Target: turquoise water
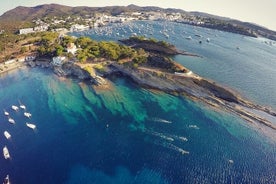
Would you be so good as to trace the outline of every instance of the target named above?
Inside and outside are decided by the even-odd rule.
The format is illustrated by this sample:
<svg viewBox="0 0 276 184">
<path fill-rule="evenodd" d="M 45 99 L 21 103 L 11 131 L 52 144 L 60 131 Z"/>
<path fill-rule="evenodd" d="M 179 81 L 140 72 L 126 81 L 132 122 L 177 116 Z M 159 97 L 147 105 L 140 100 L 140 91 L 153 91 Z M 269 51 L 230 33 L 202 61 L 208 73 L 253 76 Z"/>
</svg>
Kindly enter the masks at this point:
<svg viewBox="0 0 276 184">
<path fill-rule="evenodd" d="M 238 117 L 228 113 L 212 109 L 200 103 L 192 101 L 182 96 L 174 96 L 160 92 L 142 89 L 126 79 L 115 77 L 111 79 L 111 90 L 96 90 L 90 85 L 75 79 L 57 78 L 51 71 L 25 68 L 10 72 L 1 76 L 0 81 L 0 108 L 7 110 L 16 123 L 11 125 L 4 113 L 0 113 L 0 132 L 2 136 L 0 140 L 0 147 L 7 146 L 11 156 L 11 160 L 0 159 L 0 180 L 9 174 L 12 183 L 40 184 L 59 183 L 69 184 L 90 183 L 125 184 L 132 183 L 176 184 L 189 183 L 276 183 L 276 148 L 275 131 L 267 131 L 263 126 L 261 130 L 254 127 Z M 179 24 L 152 22 L 144 23 L 138 22 L 123 26 L 119 24 L 96 31 L 78 33 L 84 35 L 89 35 L 96 39 L 117 39 L 131 34 L 131 30 L 138 33 L 151 35 L 160 38 L 165 38 L 163 32 L 167 31 L 170 35 L 169 40 L 176 44 L 179 48 L 198 53 L 204 58 L 196 58 L 177 56 L 175 60 L 191 67 L 193 71 L 239 90 L 242 94 L 261 103 L 274 106 L 275 72 L 274 68 L 275 46 L 267 46 L 262 40 L 244 37 L 237 35 Z M 17 113 L 11 109 L 11 105 L 19 105 L 19 100 L 27 106 L 27 111 L 32 113 L 31 120 L 24 117 L 21 108 Z M 198 41 L 199 37 L 194 36 L 194 31 L 200 34 L 205 38 L 210 36 L 210 43 L 204 42 L 200 45 Z M 32 130 L 25 126 L 26 121 L 36 124 L 37 128 Z M 13 137 L 7 141 L 3 134 L 6 129 Z M 237 70 L 249 71 L 242 78 Z M 256 64 L 262 72 L 263 76 L 254 69 Z M 253 58 L 263 59 L 263 65 Z M 189 35 L 193 36 L 192 41 L 185 39 Z M 261 84 L 254 84 L 255 80 L 264 82 Z M 235 67 L 237 61 L 241 64 Z M 260 88 L 263 84 L 267 88 Z M 240 49 L 236 50 L 236 44 Z M 250 76 L 256 76 L 252 80 Z"/>
<path fill-rule="evenodd" d="M 0 114 L 1 122 L 0 132 L 7 130 L 12 136 L 11 140 L 6 140 L 3 135 L 0 141 L 1 146 L 7 145 L 11 155 L 11 160 L 0 159 L 1 170 L 0 175 L 3 179 L 9 173 L 12 183 L 63 183 L 67 184 L 88 183 L 202 183 L 275 183 L 276 158 L 275 141 L 263 135 L 239 118 L 224 112 L 219 112 L 209 109 L 202 104 L 193 102 L 183 97 L 172 96 L 168 94 L 140 89 L 129 81 L 119 78 L 112 78 L 112 90 L 100 91 L 95 90 L 89 85 L 73 79 L 62 79 L 55 76 L 50 72 L 37 69 L 22 69 L 8 73 L 0 78 L 1 89 L 0 94 L 1 98 L 0 107 L 10 112 L 10 116 L 17 122 L 13 125 L 9 123 L 3 113 Z M 24 117 L 22 109 L 17 112 L 10 109 L 12 104 L 18 104 L 18 100 L 25 104 L 32 116 L 30 120 Z M 34 123 L 38 127 L 34 131 L 24 126 L 27 121 Z M 233 160 L 234 164 L 228 161 Z"/>
</svg>

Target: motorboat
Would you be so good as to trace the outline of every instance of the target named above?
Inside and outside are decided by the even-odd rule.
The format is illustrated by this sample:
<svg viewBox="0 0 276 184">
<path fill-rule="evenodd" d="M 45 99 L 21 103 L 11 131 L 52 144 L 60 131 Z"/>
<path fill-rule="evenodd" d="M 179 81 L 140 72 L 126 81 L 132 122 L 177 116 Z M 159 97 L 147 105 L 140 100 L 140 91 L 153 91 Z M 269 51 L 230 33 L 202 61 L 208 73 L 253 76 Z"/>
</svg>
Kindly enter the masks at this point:
<svg viewBox="0 0 276 184">
<path fill-rule="evenodd" d="M 21 103 L 20 108 L 26 110 L 26 106 L 22 104 Z"/>
<path fill-rule="evenodd" d="M 25 116 L 29 118 L 33 115 L 30 114 L 32 113 L 24 112 L 24 116 Z"/>
<path fill-rule="evenodd" d="M 11 184 L 10 180 L 9 179 L 9 175 L 7 175 L 4 180 L 3 184 Z"/>
<path fill-rule="evenodd" d="M 30 123 L 26 123 L 26 126 L 32 129 L 35 129 L 36 127 L 36 125 Z"/>
<path fill-rule="evenodd" d="M 4 136 L 8 139 L 12 138 L 11 137 L 10 133 L 6 131 L 4 131 Z"/>
<path fill-rule="evenodd" d="M 11 118 L 8 118 L 8 120 L 11 124 L 15 124 L 15 120 Z"/>
<path fill-rule="evenodd" d="M 234 161 L 230 159 L 230 160 L 227 161 L 231 164 L 235 163 L 234 162 Z"/>
<path fill-rule="evenodd" d="M 24 110 L 26 110 L 26 106 L 23 104 L 22 104 L 20 100 L 18 100 L 20 105 L 19 107 Z"/>
<path fill-rule="evenodd" d="M 189 36 L 185 38 L 188 40 L 191 40 L 192 38 L 193 37 Z"/>
<path fill-rule="evenodd" d="M 3 149 L 3 154 L 5 159 L 9 159 L 10 157 L 10 155 L 7 147 L 5 146 Z"/>
<path fill-rule="evenodd" d="M 12 104 L 12 109 L 16 111 L 18 111 L 19 108 L 17 106 L 13 105 Z"/>
</svg>

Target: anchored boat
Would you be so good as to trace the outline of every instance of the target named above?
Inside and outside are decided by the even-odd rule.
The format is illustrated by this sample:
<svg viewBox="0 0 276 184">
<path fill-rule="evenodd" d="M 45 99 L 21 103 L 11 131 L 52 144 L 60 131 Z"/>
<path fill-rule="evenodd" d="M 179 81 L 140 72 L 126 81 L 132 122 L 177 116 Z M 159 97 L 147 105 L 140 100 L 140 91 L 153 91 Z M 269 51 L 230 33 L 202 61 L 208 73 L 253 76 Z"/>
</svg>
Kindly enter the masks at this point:
<svg viewBox="0 0 276 184">
<path fill-rule="evenodd" d="M 4 136 L 8 139 L 12 138 L 11 137 L 10 133 L 6 131 L 4 131 Z"/>
<path fill-rule="evenodd" d="M 13 105 L 12 104 L 12 109 L 16 111 L 18 111 L 19 108 L 17 106 Z"/>
<path fill-rule="evenodd" d="M 5 159 L 9 159 L 10 157 L 10 155 L 7 147 L 5 146 L 3 149 L 3 154 Z"/>
<path fill-rule="evenodd" d="M 27 112 L 24 112 L 24 116 L 28 117 L 29 119 L 32 115 L 32 114 Z"/>
<path fill-rule="evenodd" d="M 36 125 L 30 123 L 26 123 L 26 126 L 32 129 L 35 129 L 36 127 Z"/>
</svg>

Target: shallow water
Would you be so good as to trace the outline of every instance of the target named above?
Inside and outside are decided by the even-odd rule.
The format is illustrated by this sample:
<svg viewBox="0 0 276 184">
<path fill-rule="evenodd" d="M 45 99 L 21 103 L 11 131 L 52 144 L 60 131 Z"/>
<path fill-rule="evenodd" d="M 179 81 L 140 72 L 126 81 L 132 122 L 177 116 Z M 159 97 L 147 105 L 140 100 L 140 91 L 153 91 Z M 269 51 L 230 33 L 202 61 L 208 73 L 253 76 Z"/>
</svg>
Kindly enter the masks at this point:
<svg viewBox="0 0 276 184">
<path fill-rule="evenodd" d="M 3 113 L 0 114 L 1 121 L 0 132 L 7 130 L 12 136 L 11 140 L 6 140 L 4 136 L 0 140 L 0 146 L 7 145 L 11 155 L 11 160 L 0 159 L 0 177 L 4 178 L 9 173 L 12 183 L 112 183 L 228 183 L 271 183 L 275 182 L 276 159 L 275 140 L 268 138 L 239 118 L 224 112 L 217 112 L 201 104 L 193 102 L 185 98 L 150 91 L 139 88 L 127 80 L 119 78 L 112 79 L 112 91 L 96 91 L 89 85 L 74 79 L 60 79 L 50 72 L 37 69 L 20 69 L 0 77 L 1 95 L 0 108 L 10 111 L 10 115 L 17 122 L 13 125 L 9 123 Z M 22 102 L 32 114 L 31 120 L 24 117 L 22 109 L 17 112 L 10 109 L 12 104 L 18 105 L 18 99 Z M 34 123 L 38 127 L 34 131 L 25 126 L 26 121 Z"/>
</svg>

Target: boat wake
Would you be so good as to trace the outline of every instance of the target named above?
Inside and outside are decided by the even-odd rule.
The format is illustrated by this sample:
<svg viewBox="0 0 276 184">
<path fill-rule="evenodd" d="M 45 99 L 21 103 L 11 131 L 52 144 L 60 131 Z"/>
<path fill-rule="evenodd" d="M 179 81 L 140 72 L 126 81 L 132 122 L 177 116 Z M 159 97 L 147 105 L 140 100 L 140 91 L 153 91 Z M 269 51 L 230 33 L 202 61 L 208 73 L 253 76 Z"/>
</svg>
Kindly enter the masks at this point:
<svg viewBox="0 0 276 184">
<path fill-rule="evenodd" d="M 151 120 L 155 122 L 165 123 L 170 124 L 173 122 L 171 121 L 159 118 L 152 118 Z"/>
<path fill-rule="evenodd" d="M 145 130 L 145 133 L 162 139 L 163 140 L 154 139 L 156 140 L 151 140 L 149 141 L 155 144 L 155 145 L 159 145 L 163 147 L 168 148 L 168 149 L 176 151 L 182 154 L 189 154 L 190 152 L 183 149 L 179 147 L 174 144 L 171 143 L 176 140 L 187 142 L 189 140 L 185 137 L 173 135 L 166 135 L 163 133 L 156 132 L 151 130 Z M 166 141 L 161 141 L 164 140 Z"/>
<path fill-rule="evenodd" d="M 145 132 L 150 135 L 152 135 L 163 139 L 167 141 L 171 141 L 171 142 L 175 140 L 171 137 L 166 135 L 165 135 L 162 133 L 157 132 L 149 130 L 146 130 Z"/>
</svg>

